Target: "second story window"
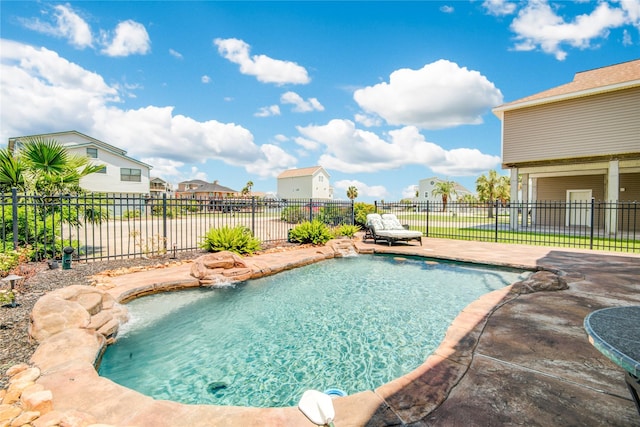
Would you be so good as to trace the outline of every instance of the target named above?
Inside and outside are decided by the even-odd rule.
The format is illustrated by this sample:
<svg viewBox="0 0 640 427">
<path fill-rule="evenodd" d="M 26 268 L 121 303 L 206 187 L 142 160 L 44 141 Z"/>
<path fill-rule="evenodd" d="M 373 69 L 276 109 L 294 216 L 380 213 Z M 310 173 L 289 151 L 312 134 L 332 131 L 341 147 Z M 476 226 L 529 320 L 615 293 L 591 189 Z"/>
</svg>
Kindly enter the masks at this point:
<svg viewBox="0 0 640 427">
<path fill-rule="evenodd" d="M 107 168 L 108 167 L 104 166 L 99 170 L 94 173 L 106 174 L 107 172 Z"/>
<path fill-rule="evenodd" d="M 120 169 L 121 175 L 121 181 L 141 182 L 141 170 L 139 169 L 123 168 Z"/>
<path fill-rule="evenodd" d="M 98 158 L 98 150 L 95 148 L 86 148 L 86 151 L 87 157 L 92 158 Z"/>
</svg>

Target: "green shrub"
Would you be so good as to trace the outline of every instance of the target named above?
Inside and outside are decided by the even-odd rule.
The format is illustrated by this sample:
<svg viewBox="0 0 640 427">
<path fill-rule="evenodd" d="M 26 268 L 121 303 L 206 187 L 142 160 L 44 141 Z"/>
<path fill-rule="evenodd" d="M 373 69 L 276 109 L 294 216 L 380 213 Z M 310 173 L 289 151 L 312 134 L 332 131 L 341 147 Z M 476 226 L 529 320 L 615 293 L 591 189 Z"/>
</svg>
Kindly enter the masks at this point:
<svg viewBox="0 0 640 427">
<path fill-rule="evenodd" d="M 15 269 L 19 264 L 29 262 L 32 258 L 33 254 L 33 250 L 28 247 L 23 248 L 19 248 L 16 250 L 11 250 L 4 252 L 0 252 L 0 278 L 5 277 L 9 274 L 11 270 Z"/>
<path fill-rule="evenodd" d="M 122 214 L 122 218 L 125 219 L 129 219 L 140 218 L 141 214 L 140 210 L 138 209 L 134 209 L 130 210 L 125 210 Z"/>
<path fill-rule="evenodd" d="M 308 209 L 304 209 L 299 207 L 290 206 L 292 207 L 287 207 L 282 210 L 281 215 L 281 220 L 288 223 L 294 224 L 298 224 L 303 222 L 308 219 L 309 214 Z"/>
<path fill-rule="evenodd" d="M 334 226 L 351 223 L 351 209 L 347 207 L 337 206 L 326 206 L 319 209 L 317 219 L 326 224 Z"/>
<path fill-rule="evenodd" d="M 210 252 L 217 252 L 226 250 L 241 254 L 251 254 L 260 249 L 260 241 L 252 235 L 251 230 L 243 226 L 238 226 L 231 228 L 225 226 L 221 228 L 213 228 L 208 231 L 203 238 L 203 242 L 201 243 L 200 247 Z"/>
<path fill-rule="evenodd" d="M 357 202 L 354 204 L 355 218 L 355 223 L 361 227 L 366 227 L 366 216 L 371 213 L 375 213 L 376 209 L 375 205 L 361 202 Z"/>
<path fill-rule="evenodd" d="M 352 238 L 360 229 L 361 228 L 357 225 L 343 224 L 336 229 L 336 236 L 342 236 Z"/>
<path fill-rule="evenodd" d="M 289 240 L 293 242 L 304 243 L 311 243 L 317 245 L 324 244 L 333 238 L 333 235 L 327 225 L 317 220 L 309 222 L 308 221 L 301 224 L 292 229 L 289 233 Z"/>
</svg>

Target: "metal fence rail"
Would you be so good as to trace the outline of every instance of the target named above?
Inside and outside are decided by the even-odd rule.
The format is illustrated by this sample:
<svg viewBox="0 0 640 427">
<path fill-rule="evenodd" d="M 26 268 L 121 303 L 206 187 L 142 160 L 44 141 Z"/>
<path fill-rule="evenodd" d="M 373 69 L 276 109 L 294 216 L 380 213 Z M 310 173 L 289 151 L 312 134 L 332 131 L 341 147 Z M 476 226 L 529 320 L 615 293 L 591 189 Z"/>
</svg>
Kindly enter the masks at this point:
<svg viewBox="0 0 640 427">
<path fill-rule="evenodd" d="M 552 246 L 594 249 L 629 252 L 640 252 L 640 205 L 636 202 L 606 202 L 592 200 L 570 202 L 548 201 L 524 202 L 503 204 L 499 201 L 488 203 L 427 202 L 421 203 L 375 203 L 376 211 L 380 213 L 393 213 L 412 229 L 419 230 L 428 237 Z"/>
<path fill-rule="evenodd" d="M 204 198 L 200 199 L 160 198 L 150 198 L 138 195 L 108 194 L 65 195 L 48 197 L 18 194 L 14 191 L 0 199 L 2 227 L 0 231 L 0 252 L 29 245 L 33 248 L 37 259 L 58 258 L 63 248 L 69 246 L 74 247 L 76 259 L 87 261 L 160 255 L 169 252 L 185 251 L 198 249 L 202 238 L 210 229 L 215 228 L 243 226 L 249 229 L 257 239 L 266 243 L 286 241 L 289 230 L 299 223 L 318 219 L 333 227 L 342 224 L 353 224 L 353 203 L 349 201 L 317 200 L 304 199 L 281 201 L 270 201 L 257 198 Z"/>
<path fill-rule="evenodd" d="M 372 205 L 348 201 L 311 199 L 269 200 L 256 197 L 184 199 L 176 198 L 150 198 L 138 195 L 114 194 L 59 195 L 50 197 L 20 194 L 15 191 L 0 196 L 0 252 L 28 245 L 34 249 L 37 260 L 58 258 L 64 247 L 71 246 L 75 251 L 75 258 L 83 261 L 151 256 L 172 252 L 198 249 L 203 235 L 213 228 L 244 226 L 263 243 L 286 242 L 290 229 L 302 222 L 317 219 L 332 227 L 361 220 L 360 210 L 396 214 L 402 223 L 428 237 L 634 252 L 640 252 L 640 208 L 636 202 L 600 202 L 595 200 L 572 202 L 468 203 L 416 202 L 376 202 Z"/>
</svg>

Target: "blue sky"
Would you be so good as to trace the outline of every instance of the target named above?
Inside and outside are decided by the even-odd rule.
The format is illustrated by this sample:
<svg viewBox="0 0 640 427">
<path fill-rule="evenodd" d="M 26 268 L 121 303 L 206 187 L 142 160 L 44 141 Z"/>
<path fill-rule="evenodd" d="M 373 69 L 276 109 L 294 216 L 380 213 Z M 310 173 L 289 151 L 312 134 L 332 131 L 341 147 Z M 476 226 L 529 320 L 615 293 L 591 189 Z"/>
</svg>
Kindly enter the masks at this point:
<svg viewBox="0 0 640 427">
<path fill-rule="evenodd" d="M 127 150 L 128 155 L 153 165 L 152 174 L 173 183 L 196 178 L 241 190 L 250 179 L 255 191 L 276 192 L 276 176 L 285 169 L 321 165 L 328 171 L 336 198 L 346 198 L 346 187 L 357 186 L 360 201 L 393 200 L 412 196 L 420 179 L 436 176 L 458 182 L 474 191 L 476 178 L 491 169 L 500 171 L 500 121 L 490 112 L 493 107 L 572 81 L 574 73 L 640 58 L 640 0 L 588 2 L 550 1 L 514 2 L 497 0 L 464 2 L 134 2 L 0 2 L 0 140 L 3 146 L 11 136 L 76 130 Z"/>
</svg>

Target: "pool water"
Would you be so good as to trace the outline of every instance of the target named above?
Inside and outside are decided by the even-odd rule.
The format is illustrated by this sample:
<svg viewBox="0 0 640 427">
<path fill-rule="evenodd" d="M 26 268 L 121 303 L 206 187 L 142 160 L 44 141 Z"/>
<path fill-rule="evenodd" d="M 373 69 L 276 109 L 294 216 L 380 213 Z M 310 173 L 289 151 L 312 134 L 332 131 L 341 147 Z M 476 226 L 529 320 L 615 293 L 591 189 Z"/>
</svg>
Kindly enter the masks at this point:
<svg viewBox="0 0 640 427">
<path fill-rule="evenodd" d="M 335 387 L 350 394 L 375 388 L 415 369 L 437 348 L 450 324 L 465 306 L 484 294 L 519 280 L 526 274 L 520 271 L 483 268 L 478 266 L 430 261 L 423 258 L 398 258 L 376 255 L 360 255 L 354 257 L 334 259 L 223 288 L 205 288 L 147 296 L 128 303 L 131 320 L 121 328 L 118 341 L 106 350 L 99 369 L 100 374 L 122 385 L 158 399 L 165 399 L 184 403 L 266 407 L 295 406 L 306 389 L 324 390 Z"/>
</svg>

